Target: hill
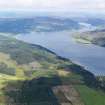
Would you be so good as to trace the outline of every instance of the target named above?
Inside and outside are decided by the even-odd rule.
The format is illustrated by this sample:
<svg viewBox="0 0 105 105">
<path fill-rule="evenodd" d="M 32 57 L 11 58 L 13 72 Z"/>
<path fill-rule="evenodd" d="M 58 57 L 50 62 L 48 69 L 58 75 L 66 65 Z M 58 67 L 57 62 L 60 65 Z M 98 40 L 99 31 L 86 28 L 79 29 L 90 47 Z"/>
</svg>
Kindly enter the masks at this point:
<svg viewBox="0 0 105 105">
<path fill-rule="evenodd" d="M 87 71 L 82 67 L 73 63 L 69 60 L 58 56 L 54 53 L 45 48 L 42 47 L 37 45 L 29 44 L 26 43 L 9 37 L 1 36 L 0 34 L 0 104 L 5 105 L 52 105 L 50 104 L 59 105 L 105 105 L 104 97 L 105 98 L 104 88 L 95 76 L 91 73 Z"/>
<path fill-rule="evenodd" d="M 0 18 L 0 32 L 3 33 L 15 34 L 24 33 L 29 33 L 34 31 L 37 32 L 49 32 L 60 31 L 67 30 L 78 29 L 79 27 L 79 26 L 78 22 L 75 21 L 71 19 L 65 19 L 53 17 L 37 17 L 33 18 Z"/>
<path fill-rule="evenodd" d="M 89 44 L 90 43 L 100 46 L 105 47 L 105 29 L 103 28 L 99 28 L 93 31 L 83 32 L 76 35 L 75 36 L 76 41 L 78 42 L 85 43 Z"/>
</svg>

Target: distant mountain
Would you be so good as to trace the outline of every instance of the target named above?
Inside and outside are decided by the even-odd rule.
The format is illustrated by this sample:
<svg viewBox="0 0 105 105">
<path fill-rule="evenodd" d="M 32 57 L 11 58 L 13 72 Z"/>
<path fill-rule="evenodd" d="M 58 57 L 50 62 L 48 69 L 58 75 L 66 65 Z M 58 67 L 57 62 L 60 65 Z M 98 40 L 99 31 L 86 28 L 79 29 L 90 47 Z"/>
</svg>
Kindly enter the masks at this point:
<svg viewBox="0 0 105 105">
<path fill-rule="evenodd" d="M 94 26 L 96 26 L 105 25 L 105 20 L 104 19 L 96 18 L 89 18 L 86 22 Z"/>
<path fill-rule="evenodd" d="M 99 26 L 103 26 L 104 25 L 105 27 L 105 19 L 104 18 L 90 17 L 75 17 L 73 20 L 77 21 L 81 23 L 84 23 L 89 24 L 93 26 L 97 26 L 95 27 Z"/>
<path fill-rule="evenodd" d="M 79 29 L 79 25 L 78 22 L 74 21 L 70 19 L 64 19 L 49 17 L 37 17 L 33 18 L 0 18 L 0 32 L 3 33 L 11 33 L 15 34 L 22 33 L 28 33 L 33 31 L 40 32 L 48 32 L 61 31 L 66 30 Z"/>
<path fill-rule="evenodd" d="M 82 19 L 78 19 L 79 21 L 84 22 L 88 24 L 91 24 L 93 26 L 101 26 L 105 25 L 105 19 L 101 18 L 84 18 Z"/>
</svg>

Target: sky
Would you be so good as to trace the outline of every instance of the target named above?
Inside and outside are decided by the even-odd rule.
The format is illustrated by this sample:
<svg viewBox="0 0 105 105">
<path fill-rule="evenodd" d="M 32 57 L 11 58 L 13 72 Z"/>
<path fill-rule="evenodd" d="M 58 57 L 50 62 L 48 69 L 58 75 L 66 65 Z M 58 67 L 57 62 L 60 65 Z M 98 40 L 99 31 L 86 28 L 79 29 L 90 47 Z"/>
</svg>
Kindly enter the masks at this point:
<svg viewBox="0 0 105 105">
<path fill-rule="evenodd" d="M 1 12 L 3 10 L 30 10 L 39 11 L 37 10 L 42 11 L 40 10 L 45 11 L 82 11 L 80 10 L 87 11 L 98 11 L 100 12 L 105 11 L 105 0 L 0 0 L 0 8 Z"/>
</svg>

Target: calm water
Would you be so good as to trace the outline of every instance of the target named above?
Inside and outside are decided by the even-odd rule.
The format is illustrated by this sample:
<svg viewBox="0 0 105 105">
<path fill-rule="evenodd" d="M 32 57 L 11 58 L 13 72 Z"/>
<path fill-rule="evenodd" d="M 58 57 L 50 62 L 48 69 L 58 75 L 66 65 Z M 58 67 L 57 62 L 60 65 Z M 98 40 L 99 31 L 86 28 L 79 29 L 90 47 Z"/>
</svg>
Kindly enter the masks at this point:
<svg viewBox="0 0 105 105">
<path fill-rule="evenodd" d="M 37 44 L 47 48 L 51 50 L 57 54 L 66 58 L 68 58 L 75 62 L 76 63 L 77 63 L 84 66 L 86 69 L 92 72 L 97 75 L 101 74 L 105 75 L 105 48 L 100 47 L 93 45 L 85 45 L 77 43 L 73 40 L 72 35 L 73 32 L 57 32 L 39 33 L 34 32 L 30 34 L 25 34 L 17 35 L 16 38 L 23 41 L 30 43 Z"/>
</svg>

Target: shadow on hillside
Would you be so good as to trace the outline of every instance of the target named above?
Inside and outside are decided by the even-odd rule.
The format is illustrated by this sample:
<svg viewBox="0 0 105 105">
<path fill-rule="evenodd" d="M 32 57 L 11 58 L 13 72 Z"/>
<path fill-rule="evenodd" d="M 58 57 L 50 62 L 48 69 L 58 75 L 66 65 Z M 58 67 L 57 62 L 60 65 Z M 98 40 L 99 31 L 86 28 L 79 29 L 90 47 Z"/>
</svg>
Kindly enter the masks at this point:
<svg viewBox="0 0 105 105">
<path fill-rule="evenodd" d="M 21 88 L 18 88 L 12 85 L 11 83 L 7 85 L 5 89 L 5 94 L 10 98 L 5 99 L 7 100 L 6 105 L 11 105 L 9 104 L 14 105 L 61 105 L 58 102 L 58 101 L 52 90 L 52 87 L 59 85 L 61 85 L 61 82 L 59 78 L 55 76 L 56 77 L 48 78 L 43 77 L 36 79 L 35 79 L 28 81 L 21 82 L 22 85 Z M 18 87 L 18 82 L 17 85 Z"/>
<path fill-rule="evenodd" d="M 17 81 L 13 83 L 8 83 L 8 84 L 4 89 L 5 94 L 8 96 L 6 100 L 7 100 L 7 101 L 6 105 L 11 105 L 9 104 L 14 105 L 60 105 L 60 104 L 57 99 L 55 95 L 52 90 L 53 87 L 60 85 L 66 85 L 66 81 L 67 83 L 67 85 L 73 84 L 74 80 L 73 79 L 75 78 L 71 79 L 70 78 L 70 75 L 69 77 L 65 77 L 64 83 L 62 82 L 58 76 L 55 76 L 51 77 L 41 77 L 36 79 L 36 78 L 29 81 L 28 80 L 26 81 L 20 82 L 22 81 Z M 95 76 L 91 73 L 85 70 L 84 69 L 84 68 L 75 64 L 70 65 L 66 66 L 66 69 L 65 67 L 62 69 L 69 70 L 75 74 L 80 75 L 82 78 L 82 82 L 78 82 L 80 81 L 76 78 L 75 79 L 75 84 L 78 85 L 80 83 L 84 85 L 84 84 L 91 88 L 97 89 L 100 88 L 99 82 L 97 80 Z M 69 82 L 69 78 L 70 79 L 70 80 Z M 12 103 L 14 104 L 11 104 Z"/>
<path fill-rule="evenodd" d="M 86 70 L 82 67 L 78 65 L 74 64 L 73 64 L 68 67 L 73 73 L 78 74 L 83 78 L 83 80 L 84 84 L 88 86 L 88 87 L 95 88 L 96 88 L 96 89 L 100 87 L 99 83 L 95 76 L 93 76 L 95 75 L 90 72 Z"/>
</svg>

